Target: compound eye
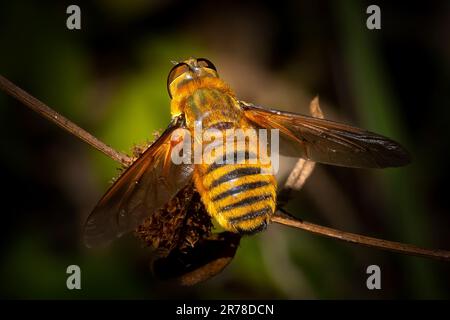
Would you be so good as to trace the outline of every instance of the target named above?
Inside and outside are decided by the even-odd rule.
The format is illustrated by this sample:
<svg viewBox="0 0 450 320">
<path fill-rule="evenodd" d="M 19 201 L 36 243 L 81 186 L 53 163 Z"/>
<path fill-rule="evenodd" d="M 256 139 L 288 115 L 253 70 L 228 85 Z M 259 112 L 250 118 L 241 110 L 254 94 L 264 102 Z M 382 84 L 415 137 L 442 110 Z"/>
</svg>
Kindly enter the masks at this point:
<svg viewBox="0 0 450 320">
<path fill-rule="evenodd" d="M 167 80 L 167 88 L 170 98 L 172 98 L 172 95 L 170 91 L 170 84 L 178 77 L 184 73 L 189 71 L 189 66 L 185 63 L 180 63 L 176 65 L 170 70 Z"/>
<path fill-rule="evenodd" d="M 199 58 L 198 60 L 197 58 L 197 63 L 199 67 L 202 67 L 211 69 L 217 72 L 217 70 L 213 63 L 207 59 L 203 58 Z"/>
<path fill-rule="evenodd" d="M 182 74 L 189 71 L 189 68 L 187 64 L 183 63 L 179 63 L 173 67 L 169 73 L 168 80 L 169 85 L 174 79 L 175 79 Z"/>
</svg>

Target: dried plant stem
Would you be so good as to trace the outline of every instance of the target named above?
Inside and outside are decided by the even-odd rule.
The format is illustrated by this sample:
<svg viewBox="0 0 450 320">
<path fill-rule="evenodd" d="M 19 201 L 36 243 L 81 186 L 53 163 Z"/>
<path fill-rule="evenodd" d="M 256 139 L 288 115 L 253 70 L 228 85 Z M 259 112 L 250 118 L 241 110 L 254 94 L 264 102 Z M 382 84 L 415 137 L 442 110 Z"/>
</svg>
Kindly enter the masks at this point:
<svg viewBox="0 0 450 320">
<path fill-rule="evenodd" d="M 26 92 L 12 83 L 7 79 L 0 75 L 0 88 L 12 97 L 23 103 L 25 105 L 75 136 L 79 138 L 90 145 L 121 164 L 128 165 L 132 162 L 131 158 L 107 145 L 92 135 L 69 120 Z"/>
<path fill-rule="evenodd" d="M 379 239 L 342 231 L 318 225 L 297 219 L 289 215 L 277 212 L 272 218 L 272 221 L 281 224 L 324 236 L 352 243 L 391 251 L 404 254 L 413 255 L 442 260 L 450 261 L 450 251 L 429 249 L 422 248 L 407 244 Z M 23 90 L 19 88 L 2 76 L 0 74 L 0 88 L 8 94 L 38 113 L 92 146 L 120 164 L 127 166 L 132 162 L 131 158 L 126 155 L 119 152 L 110 147 L 53 110 L 49 107 Z"/>
<path fill-rule="evenodd" d="M 427 249 L 408 244 L 375 238 L 338 230 L 332 228 L 326 227 L 301 220 L 290 215 L 278 212 L 271 218 L 272 222 L 307 231 L 312 233 L 339 240 L 352 243 L 399 253 L 430 258 L 442 260 L 446 261 L 450 261 L 450 251 L 431 249 Z"/>
</svg>

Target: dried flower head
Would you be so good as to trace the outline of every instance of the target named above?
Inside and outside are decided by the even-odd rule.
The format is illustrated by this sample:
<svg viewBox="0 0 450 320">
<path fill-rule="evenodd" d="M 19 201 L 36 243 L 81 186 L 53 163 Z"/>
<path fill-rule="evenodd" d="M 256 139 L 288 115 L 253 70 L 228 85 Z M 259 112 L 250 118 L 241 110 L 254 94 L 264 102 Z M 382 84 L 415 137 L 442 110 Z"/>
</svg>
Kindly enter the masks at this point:
<svg viewBox="0 0 450 320">
<path fill-rule="evenodd" d="M 199 195 L 192 184 L 184 188 L 162 208 L 144 220 L 144 222 L 136 229 L 136 236 L 147 245 L 161 252 L 170 252 L 176 249 L 181 252 L 185 252 L 196 244 L 199 240 L 210 236 L 212 225 L 211 219 L 201 201 Z"/>
</svg>

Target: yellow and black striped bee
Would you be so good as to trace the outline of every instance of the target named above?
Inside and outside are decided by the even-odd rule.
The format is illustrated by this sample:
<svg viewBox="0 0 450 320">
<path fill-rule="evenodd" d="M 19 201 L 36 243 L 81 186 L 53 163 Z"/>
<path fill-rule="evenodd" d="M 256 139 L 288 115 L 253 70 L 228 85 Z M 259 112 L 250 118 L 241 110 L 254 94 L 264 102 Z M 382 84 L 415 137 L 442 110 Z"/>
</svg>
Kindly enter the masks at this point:
<svg viewBox="0 0 450 320">
<path fill-rule="evenodd" d="M 103 196 L 89 217 L 85 227 L 85 241 L 88 246 L 103 245 L 120 236 L 135 229 L 146 218 L 161 208 L 184 187 L 193 181 L 195 188 L 199 193 L 206 210 L 225 230 L 240 234 L 254 233 L 265 229 L 276 208 L 277 198 L 277 183 L 273 174 L 266 174 L 271 165 L 258 162 L 233 163 L 216 160 L 208 163 L 173 163 L 171 153 L 186 137 L 173 138 L 173 134 L 179 127 L 194 134 L 196 124 L 201 124 L 203 130 L 214 129 L 226 134 L 232 128 L 277 129 L 279 133 L 280 153 L 321 163 L 356 168 L 380 168 L 406 165 L 410 160 L 408 153 L 397 143 L 383 136 L 358 128 L 335 122 L 288 112 L 266 109 L 239 100 L 225 82 L 219 78 L 216 68 L 209 60 L 192 58 L 173 66 L 166 81 L 170 98 L 172 119 L 167 129 L 120 177 Z M 239 152 L 244 152 L 250 158 L 250 146 L 235 147 L 233 158 Z"/>
</svg>

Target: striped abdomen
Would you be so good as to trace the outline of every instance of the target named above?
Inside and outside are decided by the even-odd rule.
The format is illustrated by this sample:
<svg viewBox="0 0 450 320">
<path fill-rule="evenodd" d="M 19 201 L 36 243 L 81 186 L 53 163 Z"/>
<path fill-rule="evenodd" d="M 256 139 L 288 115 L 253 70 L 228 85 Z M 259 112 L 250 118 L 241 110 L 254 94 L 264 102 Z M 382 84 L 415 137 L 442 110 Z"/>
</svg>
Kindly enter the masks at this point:
<svg viewBox="0 0 450 320">
<path fill-rule="evenodd" d="M 222 163 L 214 162 L 210 164 L 202 164 L 196 166 L 195 175 L 195 180 L 196 186 L 202 196 L 202 200 L 211 216 L 215 218 L 224 229 L 231 231 L 241 233 L 253 233 L 264 230 L 272 215 L 275 209 L 276 197 L 276 182 L 275 177 L 271 174 L 266 174 L 264 170 L 269 166 L 258 163 L 251 163 L 250 161 L 240 164 L 233 163 L 228 165 L 224 160 Z M 239 154 L 245 154 L 247 158 L 256 157 L 247 150 L 234 150 L 228 158 L 236 160 Z"/>
<path fill-rule="evenodd" d="M 270 164 L 262 165 L 258 163 L 245 162 L 238 165 L 235 160 L 231 163 L 211 161 L 204 161 L 200 164 L 196 164 L 194 174 L 194 181 L 209 214 L 216 219 L 223 228 L 230 231 L 242 233 L 251 233 L 263 230 L 266 226 L 275 209 L 276 197 L 276 180 L 272 174 L 265 174 L 266 170 L 270 168 Z M 231 94 L 215 88 L 203 88 L 197 90 L 187 99 L 184 111 L 188 122 L 193 130 L 194 123 L 201 122 L 203 131 L 213 129 L 220 131 L 223 137 L 227 136 L 230 131 L 233 135 L 236 129 L 241 129 L 253 127 L 244 118 L 239 104 Z M 237 157 L 241 158 L 243 154 L 250 155 L 249 145 L 235 145 L 231 150 L 223 149 L 224 158 L 236 160 Z M 203 150 L 205 151 L 208 144 L 203 141 Z M 211 155 L 210 160 L 214 160 L 215 155 Z"/>
</svg>

